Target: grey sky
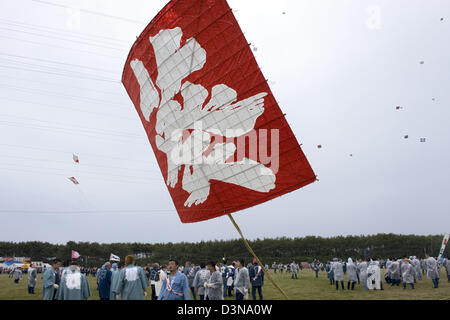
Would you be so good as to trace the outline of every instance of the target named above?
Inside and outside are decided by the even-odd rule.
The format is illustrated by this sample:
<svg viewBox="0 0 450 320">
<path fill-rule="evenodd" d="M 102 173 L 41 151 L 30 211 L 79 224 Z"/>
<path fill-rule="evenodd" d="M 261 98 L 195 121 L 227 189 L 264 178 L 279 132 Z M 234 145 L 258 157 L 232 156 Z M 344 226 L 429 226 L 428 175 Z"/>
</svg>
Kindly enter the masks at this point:
<svg viewBox="0 0 450 320">
<path fill-rule="evenodd" d="M 245 1 L 229 0 L 248 41 L 257 47 L 256 58 L 292 128 L 320 181 L 290 194 L 234 215 L 248 238 L 309 235 L 328 236 L 355 234 L 393 233 L 436 234 L 450 231 L 448 186 L 450 155 L 449 96 L 450 54 L 450 3 L 446 0 L 409 0 L 385 1 L 333 0 Z M 70 240 L 109 242 L 178 242 L 237 238 L 237 234 L 227 217 L 194 224 L 181 224 L 135 109 L 120 83 L 122 68 L 128 53 L 137 36 L 165 4 L 167 0 L 91 1 L 48 0 L 61 5 L 80 8 L 78 23 L 76 10 L 32 0 L 2 0 L 0 4 L 0 241 L 38 240 L 60 243 Z M 72 152 L 80 156 L 80 166 L 74 166 Z M 74 176 L 82 183 L 76 187 L 66 177 Z M 397 104 L 405 109 L 395 111 Z"/>
</svg>

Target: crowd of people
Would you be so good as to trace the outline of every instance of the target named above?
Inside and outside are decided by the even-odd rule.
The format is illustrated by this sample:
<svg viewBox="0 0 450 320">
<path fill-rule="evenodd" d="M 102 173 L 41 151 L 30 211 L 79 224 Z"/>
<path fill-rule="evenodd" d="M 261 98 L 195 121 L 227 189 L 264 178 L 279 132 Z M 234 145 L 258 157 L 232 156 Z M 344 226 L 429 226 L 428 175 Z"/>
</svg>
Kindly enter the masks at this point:
<svg viewBox="0 0 450 320">
<path fill-rule="evenodd" d="M 100 268 L 87 268 L 79 266 L 78 260 L 66 261 L 62 267 L 59 259 L 53 261 L 51 268 L 42 270 L 43 300 L 86 300 L 93 296 L 87 279 L 89 275 L 95 277 L 100 300 L 144 300 L 147 294 L 147 288 L 151 287 L 151 300 L 223 300 L 226 296 L 241 300 L 248 299 L 251 291 L 252 300 L 263 299 L 264 274 L 271 268 L 267 265 L 262 269 L 255 260 L 246 265 L 243 260 L 234 261 L 228 265 L 225 259 L 217 263 L 213 261 L 196 265 L 188 261 L 183 267 L 174 259 L 169 260 L 167 264 L 160 265 L 156 263 L 142 267 L 136 265 L 134 257 L 130 255 L 122 262 L 107 262 Z M 363 285 L 364 290 L 383 290 L 383 282 L 381 269 L 385 268 L 384 282 L 391 286 L 398 286 L 402 283 L 404 290 L 408 285 L 415 290 L 414 284 L 426 275 L 432 282 L 434 288 L 438 288 L 441 267 L 445 268 L 448 279 L 450 283 L 450 260 L 444 259 L 441 263 L 434 258 L 427 255 L 425 259 L 418 259 L 414 256 L 397 259 L 393 258 L 385 260 L 372 258 L 369 262 L 362 258 L 355 262 L 351 257 L 344 262 L 336 258 L 326 263 L 315 260 L 311 263 L 298 264 L 294 261 L 288 264 L 272 263 L 273 273 L 290 273 L 291 279 L 298 280 L 298 271 L 307 268 L 314 270 L 316 278 L 322 272 L 326 272 L 330 285 L 334 285 L 337 290 L 354 290 L 356 284 Z M 27 269 L 15 268 L 1 269 L 0 273 L 5 272 L 18 284 L 25 271 L 28 277 L 28 294 L 35 294 L 39 270 L 32 265 Z M 347 285 L 343 284 L 346 275 Z"/>
<path fill-rule="evenodd" d="M 335 259 L 324 266 L 331 285 L 335 285 L 337 291 L 340 283 L 341 290 L 345 290 L 344 281 L 344 275 L 347 275 L 347 290 L 354 290 L 356 283 L 362 284 L 365 290 L 373 289 L 383 290 L 382 268 L 386 269 L 384 280 L 389 286 L 398 286 L 402 283 L 404 290 L 408 285 L 413 289 L 415 289 L 414 283 L 421 280 L 425 274 L 432 282 L 433 288 L 438 288 L 441 271 L 441 267 L 445 268 L 448 280 L 450 283 L 450 263 L 448 259 L 443 260 L 442 265 L 433 257 L 426 255 L 427 258 L 419 260 L 414 256 L 399 258 L 393 258 L 385 260 L 378 260 L 373 258 L 369 262 L 364 259 L 353 262 L 352 258 L 348 258 L 347 262 L 343 262 Z"/>
<path fill-rule="evenodd" d="M 226 259 L 219 263 L 212 261 L 198 265 L 187 262 L 182 266 L 174 259 L 169 260 L 167 264 L 161 266 L 157 263 L 143 267 L 137 266 L 134 257 L 129 254 L 123 262 L 115 263 L 107 262 L 100 268 L 85 268 L 80 266 L 77 260 L 66 261 L 62 267 L 61 260 L 55 259 L 52 263 L 51 268 L 42 269 L 42 292 L 43 300 L 88 300 L 92 295 L 88 280 L 89 275 L 96 277 L 97 288 L 100 300 L 143 300 L 147 295 L 147 288 L 151 287 L 151 300 L 210 300 L 223 300 L 226 296 L 233 297 L 237 300 L 248 299 L 250 288 L 252 289 L 252 296 L 255 301 L 257 292 L 259 299 L 263 299 L 262 287 L 264 282 L 264 270 L 256 263 L 245 265 L 243 260 L 234 261 L 228 266 Z M 18 284 L 24 271 L 28 276 L 28 294 L 35 294 L 34 290 L 37 284 L 39 270 L 32 265 L 28 269 L 16 268 L 9 270 L 0 270 L 0 272 L 8 272 L 10 277 L 14 278 L 14 282 Z"/>
</svg>

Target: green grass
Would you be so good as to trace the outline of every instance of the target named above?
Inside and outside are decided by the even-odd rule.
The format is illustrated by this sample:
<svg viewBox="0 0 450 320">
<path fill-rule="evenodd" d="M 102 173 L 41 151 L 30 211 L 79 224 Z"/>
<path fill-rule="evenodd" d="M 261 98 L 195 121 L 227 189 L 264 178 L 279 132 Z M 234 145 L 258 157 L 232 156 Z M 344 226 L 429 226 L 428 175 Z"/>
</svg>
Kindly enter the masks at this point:
<svg viewBox="0 0 450 320">
<path fill-rule="evenodd" d="M 276 282 L 286 293 L 290 299 L 297 300 L 450 300 L 450 285 L 447 281 L 447 276 L 442 268 L 440 285 L 438 289 L 433 288 L 431 280 L 425 277 L 421 281 L 417 281 L 415 290 L 411 290 L 409 285 L 405 291 L 402 287 L 391 287 L 384 283 L 384 291 L 364 291 L 362 285 L 356 285 L 354 291 L 336 291 L 334 286 L 330 285 L 325 272 L 320 272 L 317 280 L 313 271 L 309 270 L 304 270 L 299 273 L 299 280 L 294 280 L 290 279 L 290 274 L 274 274 L 270 272 Z M 12 278 L 8 278 L 8 275 L 0 274 L 0 300 L 38 300 L 42 299 L 42 286 L 41 275 L 38 276 L 38 284 L 35 290 L 36 295 L 29 295 L 27 291 L 27 278 L 23 276 L 18 285 L 14 283 Z M 266 276 L 263 289 L 264 299 L 283 299 L 282 295 L 271 283 Z M 94 277 L 90 276 L 88 278 L 91 287 L 91 291 L 93 295 L 89 300 L 99 300 Z M 150 299 L 151 293 L 150 287 L 146 299 Z"/>
</svg>

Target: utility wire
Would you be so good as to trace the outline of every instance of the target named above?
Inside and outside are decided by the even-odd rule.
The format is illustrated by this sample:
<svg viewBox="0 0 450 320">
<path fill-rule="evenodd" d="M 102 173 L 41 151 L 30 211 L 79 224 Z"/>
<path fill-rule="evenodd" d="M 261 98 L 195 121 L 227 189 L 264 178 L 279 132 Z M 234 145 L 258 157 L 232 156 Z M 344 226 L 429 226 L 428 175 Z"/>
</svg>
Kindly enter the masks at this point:
<svg viewBox="0 0 450 320">
<path fill-rule="evenodd" d="M 10 31 L 35 36 L 42 37 L 50 39 L 54 39 L 68 42 L 72 43 L 76 43 L 84 45 L 87 45 L 91 47 L 97 47 L 105 49 L 113 50 L 121 52 L 127 51 L 125 47 L 121 47 L 121 48 L 103 45 L 96 43 L 97 44 L 71 39 L 67 39 L 67 38 L 49 35 L 47 35 L 31 32 L 29 31 L 17 30 L 10 28 L 4 27 L 0 27 L 0 30 Z"/>
<path fill-rule="evenodd" d="M 137 162 L 144 163 L 148 164 L 148 161 L 134 159 L 130 157 L 131 158 L 126 158 L 108 155 L 91 153 L 83 153 L 85 152 L 77 154 L 80 156 L 89 156 L 103 158 L 110 160 L 120 160 L 130 162 Z M 71 151 L 67 151 L 52 149 L 35 147 L 35 146 L 14 145 L 10 144 L 1 144 L 0 142 L 0 146 L 7 147 L 25 149 L 42 151 L 60 153 L 68 154 L 72 155 L 74 153 Z"/>
<path fill-rule="evenodd" d="M 73 9 L 78 10 L 81 12 L 89 13 L 89 14 L 101 16 L 108 18 L 134 23 L 142 25 L 146 25 L 146 23 L 145 22 L 132 19 L 106 14 L 101 12 L 73 7 L 67 5 L 59 4 L 47 1 L 37 0 L 31 0 L 34 2 L 59 7 Z"/>
<path fill-rule="evenodd" d="M 75 78 L 89 80 L 101 81 L 106 82 L 118 84 L 122 83 L 119 81 L 107 79 L 99 78 L 88 77 L 78 76 L 68 73 L 62 73 L 46 71 L 27 68 L 23 68 L 10 66 L 0 65 L 0 68 L 4 68 L 8 69 L 17 70 L 28 71 L 42 73 L 60 76 L 72 78 Z"/>
<path fill-rule="evenodd" d="M 18 41 L 23 43 L 23 42 L 46 47 L 46 48 L 51 47 L 62 49 L 69 50 L 72 52 L 76 51 L 79 52 L 85 53 L 97 56 L 107 57 L 113 59 L 120 59 L 121 61 L 125 58 L 121 56 L 116 56 L 108 55 L 93 51 L 79 49 L 77 48 L 72 48 L 58 45 L 39 42 L 23 39 L 19 39 L 19 38 L 2 35 L 0 35 L 0 38 L 8 39 Z"/>
<path fill-rule="evenodd" d="M 64 127 L 63 129 L 73 126 L 78 130 L 83 129 L 83 130 L 87 130 L 95 132 L 99 132 L 104 134 L 113 135 L 124 136 L 133 138 L 140 138 L 144 137 L 144 135 L 132 133 L 131 132 L 113 131 L 108 131 L 97 128 L 88 127 L 80 126 L 75 126 L 72 124 L 54 121 L 43 120 L 30 117 L 22 116 L 10 115 L 4 114 L 0 114 L 0 117 L 9 117 L 29 120 L 33 121 L 46 123 L 63 125 Z"/>
<path fill-rule="evenodd" d="M 0 100 L 3 100 L 13 102 L 19 102 L 21 103 L 32 104 L 34 108 L 36 106 L 40 106 L 48 108 L 52 108 L 62 110 L 70 110 L 75 112 L 86 113 L 98 117 L 96 116 L 106 117 L 119 118 L 122 120 L 136 121 L 137 118 L 133 118 L 129 117 L 116 115 L 107 113 L 100 113 L 74 108 L 68 107 L 64 105 L 58 106 L 54 105 L 35 103 L 37 102 L 10 98 L 2 97 L 0 95 Z"/>
<path fill-rule="evenodd" d="M 64 134 L 80 136 L 80 135 L 85 136 L 92 138 L 103 140 L 110 142 L 118 142 L 128 144 L 142 145 L 142 142 L 145 142 L 144 138 L 139 138 L 143 141 L 140 143 L 136 142 L 127 140 L 122 140 L 123 138 L 127 139 L 126 137 L 121 137 L 121 139 L 114 139 L 106 137 L 102 137 L 96 136 L 101 133 L 89 133 L 80 131 L 76 132 L 72 130 L 60 128 L 57 128 L 49 126 L 43 126 L 28 124 L 24 124 L 13 122 L 4 121 L 0 121 L 0 125 L 10 127 L 28 128 L 29 129 L 41 130 L 47 132 L 63 133 Z M 134 140 L 139 140 L 136 138 L 127 138 Z"/>
<path fill-rule="evenodd" d="M 121 42 L 123 45 L 128 44 L 129 41 L 124 39 L 120 39 L 102 35 L 96 35 L 89 33 L 84 33 L 80 31 L 74 31 L 61 29 L 47 26 L 32 24 L 15 20 L 0 18 L 0 23 L 9 25 L 18 26 L 27 29 L 35 29 L 46 32 L 50 33 L 63 34 L 73 37 L 78 37 L 82 39 L 87 39 L 91 38 L 90 41 L 106 41 L 108 40 L 114 42 Z"/>
<path fill-rule="evenodd" d="M 113 166 L 102 164 L 103 165 L 93 164 L 87 161 L 82 161 L 82 164 L 77 164 L 77 166 L 87 167 L 85 168 L 95 167 L 105 169 L 114 169 L 132 171 L 137 171 L 137 172 L 154 174 L 156 173 L 160 174 L 160 171 L 154 170 L 149 170 L 132 167 L 126 167 L 128 168 L 122 167 Z M 49 163 L 61 163 L 68 164 L 69 160 L 62 160 L 48 159 L 38 158 L 19 156 L 4 154 L 0 154 L 0 158 L 8 158 L 26 160 L 39 161 Z"/>
<path fill-rule="evenodd" d="M 9 54 L 4 52 L 0 52 L 0 56 L 5 56 L 24 59 L 29 60 L 40 61 L 48 63 L 61 65 L 66 66 L 71 66 L 79 68 L 87 69 L 97 71 L 114 74 L 115 75 L 117 75 L 117 72 L 111 71 L 111 70 L 93 67 L 90 67 L 82 65 L 69 63 L 45 59 L 33 57 L 29 57 L 21 55 Z"/>
</svg>

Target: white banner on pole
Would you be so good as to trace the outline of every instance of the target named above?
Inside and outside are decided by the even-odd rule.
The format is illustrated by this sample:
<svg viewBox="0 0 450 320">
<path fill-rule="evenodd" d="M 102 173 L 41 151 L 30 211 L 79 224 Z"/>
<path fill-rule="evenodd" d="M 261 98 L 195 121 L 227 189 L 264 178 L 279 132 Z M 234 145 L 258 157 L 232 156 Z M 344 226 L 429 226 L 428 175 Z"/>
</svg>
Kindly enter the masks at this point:
<svg viewBox="0 0 450 320">
<path fill-rule="evenodd" d="M 110 255 L 110 259 L 108 260 L 112 261 L 115 261 L 120 262 L 120 258 L 117 256 L 111 253 Z"/>
<path fill-rule="evenodd" d="M 439 254 L 438 259 L 438 261 L 440 261 L 445 250 L 445 249 L 450 237 L 450 234 L 446 234 L 444 237 Z"/>
</svg>

